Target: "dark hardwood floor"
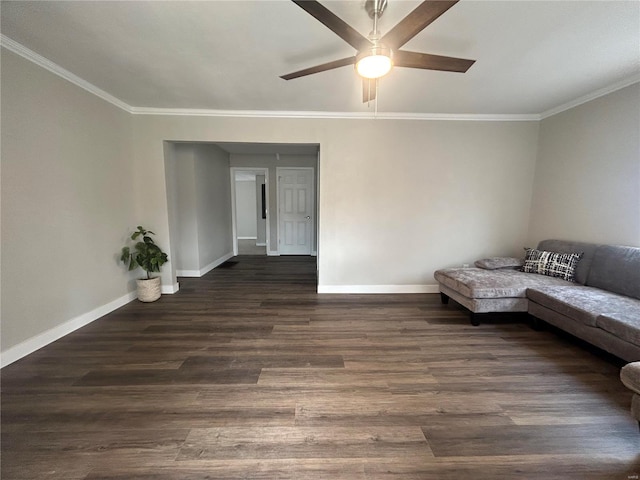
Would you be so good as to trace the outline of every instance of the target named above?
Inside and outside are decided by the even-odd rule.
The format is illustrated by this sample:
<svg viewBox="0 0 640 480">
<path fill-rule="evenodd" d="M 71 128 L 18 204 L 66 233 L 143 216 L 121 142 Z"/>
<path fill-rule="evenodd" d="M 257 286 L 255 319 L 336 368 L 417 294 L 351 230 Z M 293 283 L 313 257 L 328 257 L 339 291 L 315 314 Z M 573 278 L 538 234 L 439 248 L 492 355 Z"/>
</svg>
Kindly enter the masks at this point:
<svg viewBox="0 0 640 480">
<path fill-rule="evenodd" d="M 640 432 L 629 411 L 631 393 L 618 381 L 620 363 L 551 331 L 535 331 L 517 318 L 497 318 L 472 328 L 465 312 L 454 304 L 442 306 L 438 295 L 315 295 L 315 259 L 307 257 L 245 257 L 239 257 L 199 279 L 180 279 L 180 291 L 151 304 L 133 302 L 2 370 L 2 479 L 161 479 L 400 479 L 404 480 L 447 479 L 637 479 L 640 474 Z"/>
</svg>

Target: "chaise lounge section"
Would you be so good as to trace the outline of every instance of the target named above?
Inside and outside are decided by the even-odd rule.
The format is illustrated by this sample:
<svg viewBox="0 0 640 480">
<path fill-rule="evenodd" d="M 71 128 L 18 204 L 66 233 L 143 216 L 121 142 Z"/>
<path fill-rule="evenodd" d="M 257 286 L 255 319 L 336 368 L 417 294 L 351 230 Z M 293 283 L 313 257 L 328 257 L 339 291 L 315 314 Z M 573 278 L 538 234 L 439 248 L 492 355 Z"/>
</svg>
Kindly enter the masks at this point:
<svg viewBox="0 0 640 480">
<path fill-rule="evenodd" d="M 640 361 L 640 248 L 614 245 L 603 245 L 555 240 L 543 240 L 537 247 L 537 251 L 577 254 L 580 259 L 577 263 L 571 280 L 517 270 L 513 264 L 505 268 L 453 268 L 438 270 L 434 274 L 439 285 L 444 304 L 450 297 L 471 311 L 471 323 L 478 326 L 482 314 L 492 312 L 528 312 L 536 322 L 541 319 L 627 361 Z"/>
</svg>

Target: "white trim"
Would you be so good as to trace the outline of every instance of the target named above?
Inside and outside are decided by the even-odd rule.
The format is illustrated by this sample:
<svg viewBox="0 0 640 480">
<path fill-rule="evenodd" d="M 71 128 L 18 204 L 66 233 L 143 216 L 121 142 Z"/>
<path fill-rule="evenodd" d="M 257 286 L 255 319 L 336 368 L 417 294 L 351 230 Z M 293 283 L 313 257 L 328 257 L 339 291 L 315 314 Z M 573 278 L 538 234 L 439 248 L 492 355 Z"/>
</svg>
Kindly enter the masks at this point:
<svg viewBox="0 0 640 480">
<path fill-rule="evenodd" d="M 274 111 L 252 110 L 226 110 L 204 109 L 164 108 L 141 107 L 132 107 L 131 113 L 137 115 L 188 116 L 221 117 L 262 118 L 326 119 L 380 119 L 450 121 L 536 121 L 540 120 L 540 114 L 455 114 L 433 113 L 385 112 L 372 113 L 368 112 L 334 112 L 312 111 Z"/>
<path fill-rule="evenodd" d="M 415 293 L 438 293 L 439 289 L 438 284 L 432 285 L 318 285 L 318 294 L 392 294 Z"/>
<path fill-rule="evenodd" d="M 280 255 L 279 251 L 268 250 L 267 252 L 267 256 L 280 256 Z"/>
<path fill-rule="evenodd" d="M 174 284 L 170 285 L 162 285 L 161 288 L 161 293 L 164 294 L 173 294 L 178 292 L 179 290 L 179 284 L 180 283 L 176 282 Z"/>
<path fill-rule="evenodd" d="M 17 42 L 3 34 L 0 34 L 0 45 L 10 51 L 53 73 L 119 108 L 129 113 L 133 113 L 133 108 L 124 102 L 60 66 Z"/>
<path fill-rule="evenodd" d="M 201 269 L 197 270 L 176 270 L 176 276 L 181 277 L 201 277 L 223 263 L 235 256 L 233 252 L 230 252 L 215 260 L 206 266 Z"/>
<path fill-rule="evenodd" d="M 201 276 L 200 271 L 201 270 L 176 270 L 176 276 L 179 277 L 195 277 L 197 278 Z"/>
<path fill-rule="evenodd" d="M 237 236 L 239 237 L 235 237 L 239 240 L 257 240 L 257 236 Z"/>
<path fill-rule="evenodd" d="M 76 317 L 46 331 L 30 338 L 8 349 L 0 354 L 0 365 L 2 368 L 22 358 L 72 332 L 96 320 L 136 299 L 136 292 L 134 291 L 108 303 Z"/>
<path fill-rule="evenodd" d="M 266 245 L 266 241 L 265 243 L 258 243 L 257 241 L 256 246 L 264 246 L 266 247 L 267 243 Z"/>
<path fill-rule="evenodd" d="M 595 91 L 571 101 L 548 110 L 540 114 L 540 120 L 544 119 L 562 112 L 578 106 L 631 85 L 640 82 L 640 74 L 636 74 L 626 79 L 601 89 Z"/>
<path fill-rule="evenodd" d="M 236 196 L 236 188 L 235 171 L 233 167 L 230 167 L 230 187 L 231 201 L 232 233 L 232 251 L 235 257 L 239 253 L 238 249 L 237 232 L 237 222 L 236 215 L 237 217 Z M 187 276 L 192 276 L 190 275 L 184 275 Z"/>
</svg>

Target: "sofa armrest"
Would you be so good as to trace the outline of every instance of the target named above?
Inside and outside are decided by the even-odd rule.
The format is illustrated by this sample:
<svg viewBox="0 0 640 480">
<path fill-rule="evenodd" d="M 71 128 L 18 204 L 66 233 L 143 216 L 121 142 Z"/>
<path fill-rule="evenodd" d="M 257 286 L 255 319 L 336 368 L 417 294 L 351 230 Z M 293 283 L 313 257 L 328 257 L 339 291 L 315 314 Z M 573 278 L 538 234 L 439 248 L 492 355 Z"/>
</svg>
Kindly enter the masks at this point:
<svg viewBox="0 0 640 480">
<path fill-rule="evenodd" d="M 633 362 L 626 365 L 621 369 L 620 376 L 622 383 L 628 388 L 637 394 L 640 394 L 640 361 L 636 362 Z"/>
</svg>

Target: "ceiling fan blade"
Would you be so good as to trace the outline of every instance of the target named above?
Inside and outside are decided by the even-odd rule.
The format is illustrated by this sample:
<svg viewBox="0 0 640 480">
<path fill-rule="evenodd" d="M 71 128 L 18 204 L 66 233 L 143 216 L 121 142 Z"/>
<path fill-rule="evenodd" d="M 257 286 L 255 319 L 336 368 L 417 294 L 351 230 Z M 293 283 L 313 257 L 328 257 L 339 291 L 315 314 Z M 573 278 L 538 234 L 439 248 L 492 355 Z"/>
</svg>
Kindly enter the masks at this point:
<svg viewBox="0 0 640 480">
<path fill-rule="evenodd" d="M 353 56 L 322 64 L 281 76 L 281 78 L 285 80 L 289 80 L 321 72 L 338 68 L 343 66 L 350 65 L 354 64 L 356 60 L 356 56 Z"/>
<path fill-rule="evenodd" d="M 406 43 L 445 12 L 456 4 L 460 0 L 425 0 L 386 34 L 381 38 L 381 43 L 393 49 L 398 49 Z"/>
<path fill-rule="evenodd" d="M 375 100 L 376 96 L 377 88 L 377 80 L 373 79 L 363 78 L 363 103 L 367 103 L 371 101 Z"/>
<path fill-rule="evenodd" d="M 471 60 L 430 54 L 399 50 L 394 53 L 394 65 L 400 67 L 405 67 L 432 70 L 435 70 L 464 73 L 475 63 L 475 60 Z"/>
<path fill-rule="evenodd" d="M 372 45 L 370 41 L 324 6 L 315 0 L 291 0 L 296 4 L 319 21 L 358 51 L 366 47 Z"/>
</svg>

